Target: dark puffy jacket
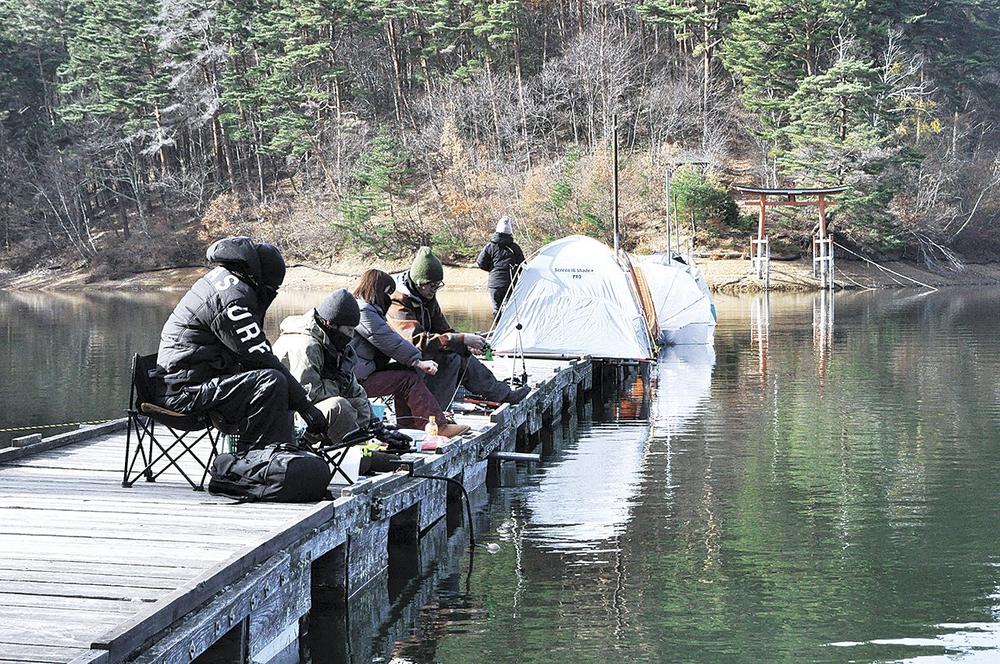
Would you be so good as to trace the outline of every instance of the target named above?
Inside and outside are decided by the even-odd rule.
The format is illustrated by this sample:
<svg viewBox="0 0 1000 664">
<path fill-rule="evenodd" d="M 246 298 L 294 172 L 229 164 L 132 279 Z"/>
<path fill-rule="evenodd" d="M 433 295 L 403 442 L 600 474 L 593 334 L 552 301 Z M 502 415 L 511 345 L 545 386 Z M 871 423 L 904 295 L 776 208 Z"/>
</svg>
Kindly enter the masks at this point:
<svg viewBox="0 0 1000 664">
<path fill-rule="evenodd" d="M 406 367 L 414 367 L 422 358 L 421 351 L 391 328 L 379 307 L 358 298 L 361 318 L 351 345 L 354 349 L 356 357 L 354 371 L 359 381 L 363 381 L 376 371 L 385 369 L 391 359 Z"/>
<path fill-rule="evenodd" d="M 211 263 L 223 263 L 198 280 L 179 302 L 162 329 L 157 362 L 165 373 L 164 379 L 169 394 L 181 391 L 183 387 L 198 385 L 216 377 L 254 369 L 276 369 L 285 374 L 289 381 L 290 405 L 294 410 L 302 410 L 309 405 L 305 392 L 273 354 L 263 328 L 263 318 L 269 304 L 250 282 L 261 283 L 261 269 L 255 243 L 248 238 L 240 237 L 220 241 L 210 247 L 207 258 Z"/>
<path fill-rule="evenodd" d="M 518 268 L 525 260 L 523 252 L 510 234 L 502 233 L 495 233 L 479 254 L 477 258 L 477 264 L 480 269 L 489 271 L 488 288 L 505 288 L 509 287 Z"/>
</svg>

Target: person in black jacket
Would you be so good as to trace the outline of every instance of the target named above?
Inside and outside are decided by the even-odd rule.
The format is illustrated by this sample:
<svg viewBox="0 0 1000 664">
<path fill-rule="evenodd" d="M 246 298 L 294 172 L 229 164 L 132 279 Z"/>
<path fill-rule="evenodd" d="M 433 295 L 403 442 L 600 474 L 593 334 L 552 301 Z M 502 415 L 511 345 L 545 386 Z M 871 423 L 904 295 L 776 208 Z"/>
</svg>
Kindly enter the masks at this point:
<svg viewBox="0 0 1000 664">
<path fill-rule="evenodd" d="M 217 266 L 196 282 L 178 304 L 166 322 L 161 333 L 157 362 L 166 390 L 163 402 L 166 407 L 185 414 L 214 413 L 240 428 L 236 451 L 240 452 L 274 443 L 290 443 L 295 441 L 291 409 L 301 414 L 310 433 L 321 434 L 327 429 L 323 413 L 310 403 L 305 391 L 272 352 L 263 328 L 263 318 L 284 278 L 285 265 L 279 251 L 273 245 L 256 243 L 246 237 L 232 237 L 217 241 L 207 250 L 206 259 Z"/>
<path fill-rule="evenodd" d="M 512 220 L 506 216 L 502 216 L 497 224 L 495 233 L 479 254 L 477 258 L 477 265 L 481 269 L 489 272 L 488 287 L 492 300 L 494 316 L 498 313 L 507 292 L 510 288 L 519 267 L 525 261 L 523 252 L 512 236 Z"/>
</svg>

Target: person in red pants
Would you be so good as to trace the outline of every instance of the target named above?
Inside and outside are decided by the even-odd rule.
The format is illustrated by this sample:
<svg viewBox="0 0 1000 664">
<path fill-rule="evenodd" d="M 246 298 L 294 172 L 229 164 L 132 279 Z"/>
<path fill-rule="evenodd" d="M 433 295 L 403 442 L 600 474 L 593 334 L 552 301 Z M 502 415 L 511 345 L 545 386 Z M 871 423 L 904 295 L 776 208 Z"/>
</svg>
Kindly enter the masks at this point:
<svg viewBox="0 0 1000 664">
<path fill-rule="evenodd" d="M 434 375 L 438 370 L 437 362 L 423 359 L 421 351 L 394 331 L 386 322 L 386 313 L 391 303 L 391 296 L 395 289 L 395 280 L 388 274 L 372 268 L 363 273 L 353 292 L 359 306 L 361 318 L 351 343 L 356 354 L 354 373 L 369 397 L 393 395 L 397 424 L 402 427 L 423 428 L 433 415 L 439 427 L 439 434 L 449 438 L 468 432 L 469 426 L 447 423 L 437 400 L 424 382 L 421 374 Z"/>
</svg>

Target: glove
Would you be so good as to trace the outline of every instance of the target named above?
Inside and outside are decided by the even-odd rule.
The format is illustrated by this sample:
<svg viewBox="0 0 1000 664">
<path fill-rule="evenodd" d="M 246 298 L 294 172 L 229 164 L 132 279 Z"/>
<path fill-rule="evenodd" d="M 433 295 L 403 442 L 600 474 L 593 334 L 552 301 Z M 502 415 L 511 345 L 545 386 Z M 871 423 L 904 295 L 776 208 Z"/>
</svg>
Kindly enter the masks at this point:
<svg viewBox="0 0 1000 664">
<path fill-rule="evenodd" d="M 431 360 L 420 360 L 413 366 L 425 374 L 433 376 L 438 372 L 438 364 Z"/>
<path fill-rule="evenodd" d="M 467 333 L 463 335 L 463 341 L 470 350 L 477 353 L 482 351 L 487 341 L 481 336 L 475 334 Z"/>
<path fill-rule="evenodd" d="M 380 420 L 371 425 L 370 430 L 374 437 L 387 444 L 389 451 L 410 451 L 412 447 L 412 439 L 408 436 L 386 426 Z"/>
<path fill-rule="evenodd" d="M 326 418 L 322 412 L 314 406 L 310 406 L 300 413 L 306 424 L 306 429 L 307 433 L 318 436 L 322 436 L 327 432 L 328 424 Z"/>
</svg>

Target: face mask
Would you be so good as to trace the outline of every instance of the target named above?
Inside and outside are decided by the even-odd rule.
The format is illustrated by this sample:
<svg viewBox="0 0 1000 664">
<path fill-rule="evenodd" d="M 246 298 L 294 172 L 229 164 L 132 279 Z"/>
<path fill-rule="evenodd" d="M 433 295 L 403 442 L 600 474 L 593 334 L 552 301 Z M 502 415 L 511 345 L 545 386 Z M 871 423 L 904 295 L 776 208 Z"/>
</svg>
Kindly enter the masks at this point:
<svg viewBox="0 0 1000 664">
<path fill-rule="evenodd" d="M 325 330 L 333 345 L 340 350 L 345 349 L 349 344 L 353 338 L 355 329 L 347 326 L 339 326 L 334 328 Z M 349 333 L 345 332 L 350 329 Z"/>
<path fill-rule="evenodd" d="M 268 308 L 272 302 L 276 299 L 278 289 L 270 286 L 261 287 L 259 296 L 265 308 Z"/>
</svg>

